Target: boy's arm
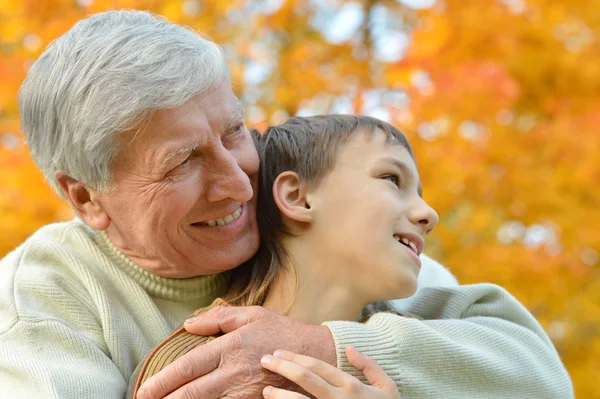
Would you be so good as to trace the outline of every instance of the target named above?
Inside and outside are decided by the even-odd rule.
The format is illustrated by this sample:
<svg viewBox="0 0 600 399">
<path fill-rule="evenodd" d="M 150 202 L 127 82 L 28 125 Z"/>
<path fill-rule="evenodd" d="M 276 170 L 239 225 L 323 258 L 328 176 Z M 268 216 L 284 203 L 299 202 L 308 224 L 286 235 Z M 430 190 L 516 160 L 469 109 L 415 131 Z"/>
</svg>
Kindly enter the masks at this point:
<svg viewBox="0 0 600 399">
<path fill-rule="evenodd" d="M 344 351 L 347 344 L 354 344 L 359 351 L 374 358 L 396 382 L 403 398 L 517 398 L 570 398 L 574 396 L 571 381 L 553 345 L 539 324 L 527 310 L 507 292 L 500 287 L 489 283 L 452 287 L 425 287 L 419 290 L 408 306 L 402 309 L 425 320 L 404 317 L 389 313 L 379 313 L 370 318 L 366 324 L 338 321 L 324 323 L 331 331 L 336 345 L 338 367 L 354 375 L 358 374 L 345 358 Z"/>
</svg>

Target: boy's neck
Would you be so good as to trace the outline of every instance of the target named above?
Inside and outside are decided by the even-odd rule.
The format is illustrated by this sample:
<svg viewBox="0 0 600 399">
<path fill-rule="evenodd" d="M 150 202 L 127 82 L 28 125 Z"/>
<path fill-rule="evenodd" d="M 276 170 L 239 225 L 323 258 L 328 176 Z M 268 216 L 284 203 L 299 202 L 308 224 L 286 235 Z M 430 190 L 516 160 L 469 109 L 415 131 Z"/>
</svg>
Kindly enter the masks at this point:
<svg viewBox="0 0 600 399">
<path fill-rule="evenodd" d="M 285 247 L 290 259 L 286 263 L 273 283 L 268 296 L 263 306 L 268 309 L 276 311 L 310 324 L 320 324 L 326 321 L 335 320 L 359 320 L 362 310 L 369 302 L 360 297 L 357 292 L 353 291 L 346 275 L 340 275 L 339 270 L 343 270 L 343 265 L 332 265 L 332 260 L 317 251 L 313 251 L 314 247 L 296 237 L 293 242 L 288 242 Z"/>
</svg>

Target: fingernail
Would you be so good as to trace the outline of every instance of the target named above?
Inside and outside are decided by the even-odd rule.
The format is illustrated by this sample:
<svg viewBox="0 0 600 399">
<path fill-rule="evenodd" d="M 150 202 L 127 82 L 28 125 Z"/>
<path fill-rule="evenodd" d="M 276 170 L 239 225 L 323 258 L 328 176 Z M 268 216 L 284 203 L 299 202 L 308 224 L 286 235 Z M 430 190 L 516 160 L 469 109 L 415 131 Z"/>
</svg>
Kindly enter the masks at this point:
<svg viewBox="0 0 600 399">
<path fill-rule="evenodd" d="M 269 364 L 272 360 L 272 356 L 270 355 L 264 355 L 261 359 L 261 363 L 264 364 Z"/>
<path fill-rule="evenodd" d="M 274 355 L 275 357 L 284 358 L 284 352 L 279 350 L 278 350 L 274 352 Z"/>
<path fill-rule="evenodd" d="M 266 386 L 268 387 L 265 387 L 263 391 L 263 395 L 264 397 L 268 397 L 269 393 L 270 393 L 272 388 L 270 386 Z"/>
<path fill-rule="evenodd" d="M 136 399 L 143 399 L 147 398 L 147 394 L 145 390 L 141 388 L 137 391 Z"/>
<path fill-rule="evenodd" d="M 192 323 L 198 319 L 198 317 L 196 316 L 192 316 L 194 317 L 191 317 L 185 320 L 185 323 Z"/>
</svg>

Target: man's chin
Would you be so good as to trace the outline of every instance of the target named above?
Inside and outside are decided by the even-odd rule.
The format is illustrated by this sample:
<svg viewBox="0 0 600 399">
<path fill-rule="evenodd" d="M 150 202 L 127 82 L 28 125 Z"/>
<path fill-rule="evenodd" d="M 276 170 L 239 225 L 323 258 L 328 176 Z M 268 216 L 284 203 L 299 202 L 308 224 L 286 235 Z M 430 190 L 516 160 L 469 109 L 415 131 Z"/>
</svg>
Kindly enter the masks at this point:
<svg viewBox="0 0 600 399">
<path fill-rule="evenodd" d="M 259 243 L 258 233 L 255 237 L 249 235 L 241 238 L 235 242 L 221 249 L 211 249 L 202 253 L 198 252 L 194 253 L 195 262 L 198 266 L 199 275 L 213 274 L 223 272 L 234 269 L 250 259 L 258 251 Z"/>
</svg>

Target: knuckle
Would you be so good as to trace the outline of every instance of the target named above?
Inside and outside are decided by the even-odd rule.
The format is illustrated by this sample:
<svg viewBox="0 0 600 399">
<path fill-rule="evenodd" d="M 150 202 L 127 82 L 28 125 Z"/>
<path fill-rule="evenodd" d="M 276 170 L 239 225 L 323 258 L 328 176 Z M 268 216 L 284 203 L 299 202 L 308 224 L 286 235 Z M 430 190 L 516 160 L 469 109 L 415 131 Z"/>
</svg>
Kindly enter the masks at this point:
<svg viewBox="0 0 600 399">
<path fill-rule="evenodd" d="M 310 371 L 306 370 L 299 370 L 296 375 L 299 384 L 306 383 L 310 382 L 311 380 L 312 375 Z"/>
<path fill-rule="evenodd" d="M 187 386 L 183 388 L 181 393 L 179 394 L 177 398 L 180 399 L 195 399 L 199 397 L 199 396 L 198 392 L 194 389 Z"/>
<path fill-rule="evenodd" d="M 244 341 L 239 331 L 235 331 L 228 334 L 229 338 L 229 340 L 228 344 L 229 348 L 228 350 L 233 351 L 242 350 L 244 347 Z"/>
<path fill-rule="evenodd" d="M 250 306 L 249 309 L 250 313 L 259 317 L 263 317 L 265 316 L 267 312 L 266 309 L 260 306 Z"/>
<path fill-rule="evenodd" d="M 357 379 L 353 377 L 347 381 L 345 385 L 345 389 L 348 393 L 353 394 L 359 394 L 362 392 L 363 388 L 363 384 Z"/>
<path fill-rule="evenodd" d="M 147 389 L 147 391 L 152 392 L 154 396 L 155 395 L 159 393 L 161 394 L 167 392 L 167 387 L 163 381 L 163 379 L 154 379 L 149 382 Z"/>
<path fill-rule="evenodd" d="M 212 317 L 218 317 L 221 313 L 222 315 L 223 311 L 224 307 L 219 306 L 215 306 L 204 313 L 203 316 Z"/>
<path fill-rule="evenodd" d="M 317 360 L 311 357 L 309 357 L 304 360 L 305 367 L 306 367 L 311 370 L 317 370 L 321 369 L 320 363 L 316 361 Z M 297 355 L 293 355 L 292 357 L 297 357 Z"/>
<path fill-rule="evenodd" d="M 185 357 L 185 356 L 178 359 L 173 365 L 173 371 L 176 377 L 182 379 L 186 380 L 192 379 L 195 375 L 196 368 L 195 363 L 190 357 Z"/>
</svg>

